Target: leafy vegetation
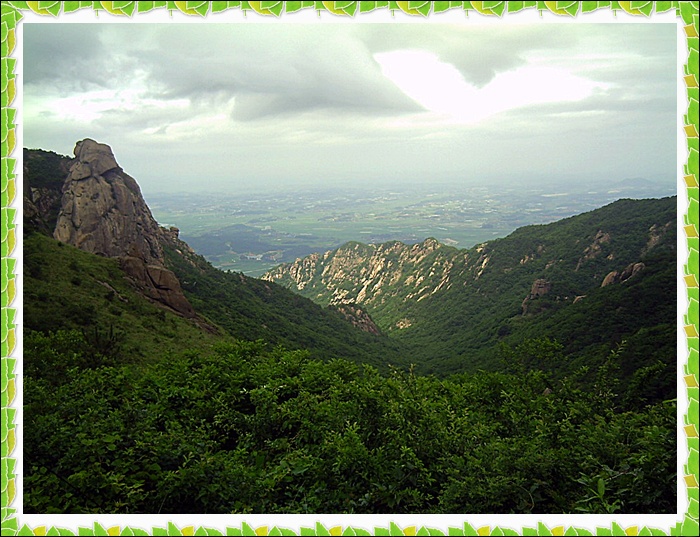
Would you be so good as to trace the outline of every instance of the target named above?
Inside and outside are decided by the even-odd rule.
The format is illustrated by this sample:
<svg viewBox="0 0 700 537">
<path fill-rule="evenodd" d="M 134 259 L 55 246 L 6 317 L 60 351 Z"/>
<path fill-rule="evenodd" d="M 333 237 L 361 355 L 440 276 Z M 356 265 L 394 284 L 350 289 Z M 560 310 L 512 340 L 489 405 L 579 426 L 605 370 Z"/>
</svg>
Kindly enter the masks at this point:
<svg viewBox="0 0 700 537">
<path fill-rule="evenodd" d="M 313 360 L 306 351 L 289 351 L 259 342 L 223 341 L 211 349 L 172 353 L 147 366 L 135 366 L 92 352 L 84 335 L 75 331 L 48 334 L 31 332 L 26 336 L 25 401 L 25 479 L 25 512 L 216 513 L 419 513 L 484 512 L 515 513 L 675 512 L 675 417 L 675 402 L 662 402 L 635 412 L 623 412 L 616 406 L 614 389 L 616 354 L 598 371 L 597 392 L 581 391 L 572 377 L 556 381 L 540 370 L 521 374 L 491 373 L 465 374 L 439 379 L 396 370 L 383 377 L 375 368 L 342 360 Z"/>
</svg>

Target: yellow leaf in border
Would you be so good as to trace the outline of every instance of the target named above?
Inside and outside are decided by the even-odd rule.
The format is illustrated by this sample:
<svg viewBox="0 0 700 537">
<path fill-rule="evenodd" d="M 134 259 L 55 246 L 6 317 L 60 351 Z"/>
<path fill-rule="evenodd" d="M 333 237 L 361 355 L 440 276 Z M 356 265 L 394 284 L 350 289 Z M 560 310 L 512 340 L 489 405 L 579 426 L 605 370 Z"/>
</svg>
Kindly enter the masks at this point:
<svg viewBox="0 0 700 537">
<path fill-rule="evenodd" d="M 16 195 L 16 188 L 15 179 L 10 179 L 12 180 L 8 180 L 7 187 L 8 206 L 11 206 L 14 199 Z"/>
<path fill-rule="evenodd" d="M 9 429 L 8 432 L 6 444 L 7 446 L 7 455 L 10 456 L 13 452 L 16 445 L 16 441 L 15 430 L 13 429 Z"/>
<path fill-rule="evenodd" d="M 16 292 L 15 281 L 14 279 L 9 279 L 6 291 L 7 299 L 7 304 L 9 307 L 12 303 L 15 297 Z"/>
<path fill-rule="evenodd" d="M 128 15 L 120 8 L 114 8 L 113 6 L 113 2 L 111 1 L 100 1 L 101 6 L 107 11 L 112 14 L 117 15 L 123 16 Z"/>
<path fill-rule="evenodd" d="M 16 492 L 15 479 L 10 479 L 7 485 L 7 489 L 8 505 L 12 504 L 15 498 Z"/>
<path fill-rule="evenodd" d="M 16 95 L 16 88 L 14 79 L 10 79 L 8 82 L 6 94 L 7 94 L 7 99 L 8 107 L 13 102 Z"/>
<path fill-rule="evenodd" d="M 558 3 L 555 1 L 545 0 L 545 4 L 549 10 L 553 13 L 557 15 L 566 15 L 571 16 L 566 10 L 557 8 L 556 4 Z"/>
<path fill-rule="evenodd" d="M 9 129 L 11 130 L 8 130 L 7 138 L 8 148 L 8 155 L 12 154 L 15 147 L 16 140 L 15 133 L 14 129 Z"/>
<path fill-rule="evenodd" d="M 15 331 L 14 329 L 10 329 L 7 334 L 7 348 L 8 356 L 11 356 L 14 350 L 16 342 Z"/>
<path fill-rule="evenodd" d="M 8 55 L 9 57 L 12 53 L 16 44 L 16 40 L 15 31 L 14 29 L 10 29 L 8 32 L 7 42 L 8 44 Z"/>
<path fill-rule="evenodd" d="M 631 1 L 618 1 L 618 3 L 622 9 L 624 11 L 629 14 L 634 15 L 644 15 L 644 13 L 638 9 L 636 8 L 632 8 L 631 5 Z"/>
<path fill-rule="evenodd" d="M 9 379 L 8 382 L 7 386 L 8 402 L 8 406 L 11 405 L 15 397 L 16 393 L 15 379 Z M 14 429 L 8 429 L 11 431 Z"/>
<path fill-rule="evenodd" d="M 39 8 L 39 1 L 27 1 L 26 3 L 30 9 L 31 10 L 36 13 L 40 15 L 51 15 L 51 14 L 47 9 L 43 8 Z"/>
<path fill-rule="evenodd" d="M 261 2 L 259 1 L 249 1 L 248 3 L 253 11 L 254 11 L 259 14 L 268 16 L 270 15 L 275 17 L 275 13 L 266 8 L 262 8 L 261 6 Z"/>
<path fill-rule="evenodd" d="M 409 2 L 407 1 L 397 1 L 396 3 L 400 10 L 405 13 L 411 15 L 418 15 L 418 16 L 422 15 L 417 9 L 413 8 L 409 8 Z M 474 2 L 471 3 L 474 4 Z"/>
<path fill-rule="evenodd" d="M 15 230 L 13 228 L 8 230 L 7 239 L 6 237 L 7 251 L 7 256 L 11 256 L 15 248 L 16 244 Z"/>
</svg>

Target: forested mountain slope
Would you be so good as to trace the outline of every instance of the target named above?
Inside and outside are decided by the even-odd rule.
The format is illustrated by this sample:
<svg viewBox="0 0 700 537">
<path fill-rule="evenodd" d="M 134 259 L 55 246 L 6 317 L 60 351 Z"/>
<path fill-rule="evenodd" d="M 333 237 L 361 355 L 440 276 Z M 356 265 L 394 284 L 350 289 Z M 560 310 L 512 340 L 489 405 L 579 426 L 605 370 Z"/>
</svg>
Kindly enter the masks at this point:
<svg viewBox="0 0 700 537">
<path fill-rule="evenodd" d="M 595 366 L 622 341 L 626 341 L 626 374 L 661 361 L 667 365 L 665 374 L 671 389 L 675 357 L 676 249 L 676 198 L 653 200 L 622 200 L 597 210 L 547 225 L 523 227 L 509 236 L 462 251 L 429 239 L 415 246 L 395 242 L 377 245 L 349 243 L 334 251 L 314 255 L 281 266 L 266 274 L 263 279 L 280 283 L 322 304 L 356 303 L 364 307 L 380 328 L 393 338 L 410 346 L 421 371 L 443 374 L 480 368 L 502 368 L 500 342 L 514 346 L 528 339 L 545 337 L 558 341 L 571 358 L 546 367 L 566 373 L 581 365 Z"/>
</svg>

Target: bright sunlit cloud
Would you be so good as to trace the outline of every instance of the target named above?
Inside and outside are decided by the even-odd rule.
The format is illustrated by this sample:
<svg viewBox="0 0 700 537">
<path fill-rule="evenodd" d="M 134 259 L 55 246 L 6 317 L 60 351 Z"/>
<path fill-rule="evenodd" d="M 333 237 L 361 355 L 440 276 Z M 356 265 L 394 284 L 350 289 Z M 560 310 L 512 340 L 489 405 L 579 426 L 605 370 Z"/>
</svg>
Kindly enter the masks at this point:
<svg viewBox="0 0 700 537">
<path fill-rule="evenodd" d="M 608 85 L 591 81 L 574 75 L 564 69 L 551 67 L 527 66 L 499 74 L 489 83 L 481 89 L 469 84 L 453 65 L 440 61 L 437 55 L 424 51 L 402 50 L 374 55 L 375 60 L 379 63 L 383 74 L 394 83 L 407 95 L 430 111 L 461 123 L 477 123 L 498 113 L 535 104 L 579 101 L 591 96 L 596 89 L 606 90 Z"/>
</svg>

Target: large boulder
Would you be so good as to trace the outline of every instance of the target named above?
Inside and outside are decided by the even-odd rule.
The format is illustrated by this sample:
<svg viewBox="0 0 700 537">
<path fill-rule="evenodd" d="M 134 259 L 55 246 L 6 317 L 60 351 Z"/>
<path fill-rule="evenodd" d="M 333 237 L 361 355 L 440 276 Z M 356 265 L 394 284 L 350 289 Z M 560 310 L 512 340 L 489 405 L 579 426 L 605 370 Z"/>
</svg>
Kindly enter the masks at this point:
<svg viewBox="0 0 700 537">
<path fill-rule="evenodd" d="M 160 265 L 146 264 L 143 259 L 130 256 L 119 257 L 120 265 L 126 274 L 131 277 L 134 282 L 146 296 L 164 305 L 185 317 L 191 318 L 195 316 L 195 311 L 184 295 L 179 281 L 173 272 Z"/>
<path fill-rule="evenodd" d="M 54 233 L 56 239 L 85 251 L 107 257 L 119 258 L 124 269 L 146 296 L 187 317 L 194 317 L 194 311 L 184 295 L 175 274 L 166 268 L 161 241 L 169 239 L 154 219 L 135 180 L 119 167 L 110 146 L 87 139 L 77 143 L 74 150 L 75 158 L 72 162 L 64 185 L 61 206 Z"/>
<path fill-rule="evenodd" d="M 160 229 L 144 200 L 137 183 L 118 166 L 109 146 L 88 139 L 76 144 L 74 160 L 63 188 L 63 196 L 54 235 L 57 240 L 67 243 L 89 252 L 108 257 L 130 256 L 140 258 L 149 263 L 163 264 L 163 252 L 158 240 Z"/>
</svg>

